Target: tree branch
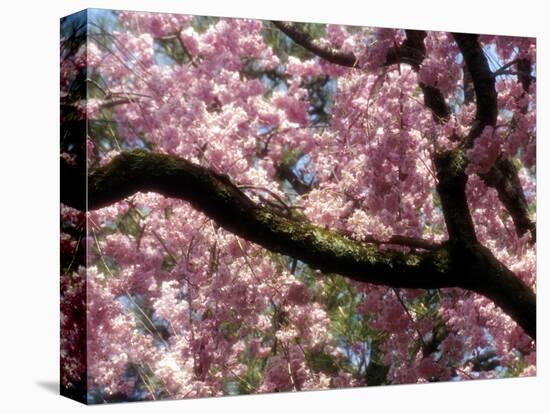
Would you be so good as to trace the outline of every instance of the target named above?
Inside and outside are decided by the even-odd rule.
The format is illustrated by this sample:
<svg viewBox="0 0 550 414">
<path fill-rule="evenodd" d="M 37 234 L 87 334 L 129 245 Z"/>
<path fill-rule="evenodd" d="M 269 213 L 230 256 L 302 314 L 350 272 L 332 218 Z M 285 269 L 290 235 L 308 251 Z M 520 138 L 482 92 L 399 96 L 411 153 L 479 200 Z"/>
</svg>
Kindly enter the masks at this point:
<svg viewBox="0 0 550 414">
<path fill-rule="evenodd" d="M 87 200 L 83 174 L 61 157 L 61 201 L 67 205 L 82 210 L 97 209 L 119 201 L 137 192 L 154 192 L 186 201 L 230 232 L 260 245 L 269 250 L 298 259 L 325 273 L 337 273 L 357 281 L 402 288 L 419 288 L 430 289 L 448 287 L 460 287 L 481 293 L 490 298 L 511 316 L 534 338 L 536 334 L 534 319 L 536 298 L 529 288 L 492 256 L 488 250 L 474 243 L 465 247 L 450 241 L 431 251 L 420 253 L 405 253 L 380 249 L 375 245 L 357 242 L 335 231 L 323 228 L 302 220 L 288 218 L 269 208 L 257 205 L 244 194 L 228 177 L 174 156 L 135 150 L 118 155 L 108 164 L 89 172 Z"/>
<path fill-rule="evenodd" d="M 399 63 L 410 63 L 414 71 L 419 71 L 422 63 L 425 58 L 426 48 L 425 50 L 424 40 L 427 35 L 425 31 L 413 30 L 406 30 L 406 38 L 402 45 L 396 48 L 398 56 L 407 56 L 406 60 L 400 60 Z M 444 123 L 450 118 L 450 110 L 441 91 L 435 87 L 419 82 L 419 85 L 423 92 L 425 105 L 431 110 L 436 122 L 440 123 Z M 388 56 L 392 53 L 390 49 Z"/>
<path fill-rule="evenodd" d="M 470 212 L 465 190 L 468 176 L 464 173 L 467 162 L 463 150 L 455 149 L 456 150 L 446 151 L 436 156 L 435 161 L 438 181 L 436 187 L 441 200 L 443 213 L 448 233 L 450 239 L 458 241 L 462 243 L 473 244 L 477 243 L 477 239 L 473 222 Z"/>
<path fill-rule="evenodd" d="M 156 192 L 166 196 L 185 200 L 230 232 L 278 253 L 297 258 L 326 273 L 338 272 L 358 281 L 402 287 L 436 288 L 455 285 L 455 281 L 445 273 L 444 247 L 431 253 L 407 254 L 391 251 L 380 251 L 376 246 L 357 242 L 337 232 L 323 228 L 302 220 L 291 219 L 270 208 L 257 205 L 227 177 L 178 157 L 138 150 L 119 154 L 108 165 L 96 169 L 88 175 L 88 205 L 82 203 L 82 193 L 86 190 L 81 186 L 62 193 L 64 203 L 78 209 L 98 209 L 119 201 L 137 192 Z M 62 161 L 62 186 L 67 187 L 79 182 L 82 178 L 68 177 L 73 167 Z"/>
<path fill-rule="evenodd" d="M 297 44 L 303 47 L 314 54 L 332 63 L 348 67 L 355 67 L 357 60 L 354 54 L 340 51 L 330 47 L 321 45 L 306 32 L 301 30 L 291 23 L 278 21 L 272 21 L 273 24 L 280 30 L 288 36 Z"/>
<path fill-rule="evenodd" d="M 399 235 L 395 235 L 386 240 L 379 240 L 373 237 L 369 236 L 365 237 L 364 242 L 370 243 L 378 245 L 397 245 L 415 249 L 417 248 L 432 251 L 439 249 L 441 247 L 440 244 L 434 243 L 423 239 Z"/>
<path fill-rule="evenodd" d="M 494 75 L 491 71 L 483 50 L 478 40 L 478 35 L 470 34 L 462 34 L 454 33 L 454 38 L 458 45 L 464 58 L 465 64 L 470 75 L 474 86 L 477 107 L 476 112 L 476 120 L 464 144 L 464 148 L 471 148 L 474 144 L 475 140 L 481 133 L 486 126 L 494 126 L 496 122 L 498 109 Z M 500 200 L 512 218 L 519 236 L 530 230 L 533 242 L 536 241 L 536 225 L 529 217 L 527 202 L 517 174 L 517 169 L 510 160 L 500 158 L 487 173 L 478 175 L 488 186 L 496 189 Z M 522 85 L 528 89 L 530 80 L 526 78 L 521 78 Z M 526 67 L 525 62 L 516 62 L 523 65 L 522 70 Z"/>
<path fill-rule="evenodd" d="M 272 23 L 288 36 L 296 43 L 312 53 L 332 63 L 347 67 L 356 67 L 357 62 L 357 58 L 353 53 L 343 52 L 327 46 L 321 45 L 317 42 L 307 33 L 290 23 L 273 21 Z M 418 71 L 425 57 L 425 52 L 424 39 L 426 36 L 426 32 L 417 30 L 406 30 L 406 38 L 402 45 L 393 47 L 389 49 L 386 55 L 385 66 L 402 63 L 410 65 L 416 71 Z M 424 84 L 420 82 L 419 85 L 423 91 L 425 104 L 433 113 L 436 122 L 445 122 L 450 116 L 450 111 L 441 92 L 436 88 Z"/>
<path fill-rule="evenodd" d="M 485 184 L 496 189 L 499 199 L 510 215 L 514 223 L 518 236 L 522 237 L 525 233 L 530 232 L 532 242 L 536 242 L 536 224 L 530 219 L 529 215 L 528 204 L 518 176 L 517 169 L 513 163 L 507 159 L 501 159 L 497 160 L 492 168 L 486 173 L 480 175 Z"/>
<path fill-rule="evenodd" d="M 534 81 L 537 79 L 531 75 L 531 63 L 528 58 L 517 59 L 516 66 L 518 79 L 521 83 L 525 93 L 528 93 L 532 81 Z"/>
<path fill-rule="evenodd" d="M 466 65 L 464 65 L 463 68 L 463 81 L 464 105 L 468 105 L 470 103 L 474 101 L 475 93 L 473 86 L 472 78 L 470 73 Z"/>
<path fill-rule="evenodd" d="M 454 33 L 453 36 L 463 56 L 464 60 L 473 82 L 476 99 L 476 119 L 480 125 L 477 127 L 482 129 L 488 125 L 495 125 L 497 117 L 497 96 L 495 88 L 495 80 L 484 53 L 478 40 L 479 36 L 474 34 L 470 34 Z M 472 138 L 476 139 L 478 134 Z M 472 142 L 466 145 L 471 146 Z"/>
</svg>

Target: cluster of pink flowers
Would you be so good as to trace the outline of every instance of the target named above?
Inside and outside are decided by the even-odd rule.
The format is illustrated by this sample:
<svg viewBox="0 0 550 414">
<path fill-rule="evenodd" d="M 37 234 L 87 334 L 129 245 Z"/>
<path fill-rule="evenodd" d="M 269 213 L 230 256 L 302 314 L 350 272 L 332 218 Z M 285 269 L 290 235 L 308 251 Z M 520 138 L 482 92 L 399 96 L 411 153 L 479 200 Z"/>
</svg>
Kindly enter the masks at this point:
<svg viewBox="0 0 550 414">
<path fill-rule="evenodd" d="M 420 79 L 424 84 L 437 88 L 446 95 L 456 93 L 461 81 L 461 67 L 456 63 L 460 54 L 458 48 L 454 42 L 450 33 L 436 32 L 430 32 L 425 40 L 426 54 L 427 57 L 422 64 L 419 75 Z"/>
</svg>

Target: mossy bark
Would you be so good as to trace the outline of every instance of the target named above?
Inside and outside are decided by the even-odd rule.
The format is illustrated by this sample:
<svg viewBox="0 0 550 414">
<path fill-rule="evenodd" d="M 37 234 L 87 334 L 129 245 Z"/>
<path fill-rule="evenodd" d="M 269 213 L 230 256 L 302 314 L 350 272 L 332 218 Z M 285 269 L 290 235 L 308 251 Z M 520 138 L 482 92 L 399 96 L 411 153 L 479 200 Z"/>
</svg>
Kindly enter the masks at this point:
<svg viewBox="0 0 550 414">
<path fill-rule="evenodd" d="M 528 334 L 535 338 L 535 295 L 521 281 L 476 240 L 464 193 L 465 180 L 459 154 L 449 154 L 440 164 L 440 194 L 444 210 L 448 210 L 445 215 L 451 239 L 429 251 L 406 253 L 384 249 L 375 244 L 357 242 L 335 231 L 312 224 L 306 221 L 287 217 L 277 211 L 255 204 L 227 177 L 178 157 L 136 150 L 116 156 L 110 163 L 91 172 L 88 177 L 87 204 L 76 194 L 82 190 L 62 192 L 63 203 L 82 210 L 94 210 L 122 200 L 138 191 L 159 193 L 169 197 L 185 200 L 230 232 L 271 250 L 300 260 L 325 273 L 337 273 L 357 281 L 402 288 L 430 288 L 459 287 L 483 294 L 500 306 L 525 329 Z M 80 181 L 77 170 L 62 161 L 62 180 L 66 185 Z"/>
</svg>

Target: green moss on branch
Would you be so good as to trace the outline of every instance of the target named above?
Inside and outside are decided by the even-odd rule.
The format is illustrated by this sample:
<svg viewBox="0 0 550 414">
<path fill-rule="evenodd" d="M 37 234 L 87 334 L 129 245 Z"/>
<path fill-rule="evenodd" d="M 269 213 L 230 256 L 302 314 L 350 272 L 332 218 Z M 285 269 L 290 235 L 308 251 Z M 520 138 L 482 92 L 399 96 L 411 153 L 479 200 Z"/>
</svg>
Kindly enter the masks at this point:
<svg viewBox="0 0 550 414">
<path fill-rule="evenodd" d="M 230 232 L 270 250 L 298 259 L 325 273 L 338 273 L 353 280 L 399 288 L 429 288 L 460 287 L 484 294 L 504 309 L 534 337 L 535 333 L 531 318 L 535 311 L 535 299 L 527 287 L 473 239 L 465 245 L 453 240 L 423 252 L 405 252 L 382 249 L 377 244 L 357 242 L 338 232 L 318 226 L 303 220 L 291 219 L 271 209 L 255 204 L 227 177 L 178 157 L 141 151 L 132 151 L 117 156 L 110 163 L 91 172 L 88 177 L 88 205 L 83 204 L 81 197 L 71 197 L 72 191 L 62 191 L 62 202 L 79 209 L 97 209 L 117 202 L 137 192 L 156 192 L 165 196 L 185 200 Z M 440 191 L 444 207 L 451 200 L 466 202 L 452 192 L 465 183 L 463 175 L 459 171 L 439 181 L 445 183 Z M 62 162 L 62 183 L 67 184 L 83 181 L 78 172 Z M 459 162 L 459 156 L 451 154 L 447 159 L 450 167 Z M 519 303 L 513 293 L 518 291 L 523 299 Z M 502 284 L 491 275 L 502 275 Z M 460 229 L 460 221 L 452 225 Z"/>
</svg>

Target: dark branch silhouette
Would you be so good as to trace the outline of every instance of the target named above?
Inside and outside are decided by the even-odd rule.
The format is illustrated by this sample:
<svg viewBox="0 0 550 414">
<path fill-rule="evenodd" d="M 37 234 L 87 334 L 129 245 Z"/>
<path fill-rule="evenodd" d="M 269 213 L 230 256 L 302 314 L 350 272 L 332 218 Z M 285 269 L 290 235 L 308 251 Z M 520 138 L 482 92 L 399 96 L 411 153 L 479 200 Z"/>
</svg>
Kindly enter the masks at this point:
<svg viewBox="0 0 550 414">
<path fill-rule="evenodd" d="M 414 252 L 405 253 L 381 248 L 377 245 L 355 241 L 335 231 L 323 228 L 301 219 L 289 217 L 271 208 L 257 205 L 226 176 L 177 157 L 138 150 L 119 154 L 106 166 L 95 168 L 88 176 L 88 194 L 82 183 L 87 178 L 61 157 L 61 199 L 64 204 L 82 210 L 94 210 L 122 200 L 137 192 L 156 192 L 165 196 L 185 200 L 229 231 L 268 249 L 300 260 L 325 273 L 337 273 L 357 281 L 403 288 L 430 288 L 459 287 L 480 293 L 491 299 L 515 320 L 532 338 L 536 336 L 535 314 L 536 298 L 532 291 L 486 249 L 473 240 L 469 243 L 463 243 L 459 232 L 456 240 L 452 239 L 431 250 L 422 253 Z M 457 197 L 452 187 L 453 180 L 462 180 L 451 172 L 444 180 L 447 186 L 441 193 L 442 199 Z M 457 214 L 450 214 L 448 221 L 451 226 L 459 226 L 461 221 Z"/>
<path fill-rule="evenodd" d="M 476 105 L 476 120 L 469 134 L 464 143 L 464 148 L 472 148 L 475 140 L 486 126 L 494 126 L 496 122 L 498 109 L 494 75 L 491 71 L 483 50 L 479 44 L 478 35 L 470 34 L 462 34 L 454 33 L 454 38 L 458 45 L 464 58 L 465 64 L 472 80 L 475 93 Z M 527 232 L 531 232 L 532 240 L 536 242 L 536 225 L 529 217 L 527 202 L 517 173 L 517 169 L 509 159 L 499 158 L 488 172 L 479 174 L 486 185 L 496 189 L 500 200 L 512 218 L 518 234 L 521 236 Z M 527 77 L 519 77 L 524 89 L 528 90 L 531 80 Z M 518 64 L 523 65 L 521 69 L 526 70 L 524 61 Z"/>
<path fill-rule="evenodd" d="M 342 66 L 355 67 L 357 60 L 353 53 L 348 53 L 332 48 L 318 44 L 308 33 L 301 30 L 291 23 L 276 21 L 271 22 L 280 30 L 292 39 L 296 43 L 300 45 L 314 54 L 328 61 Z"/>
</svg>

